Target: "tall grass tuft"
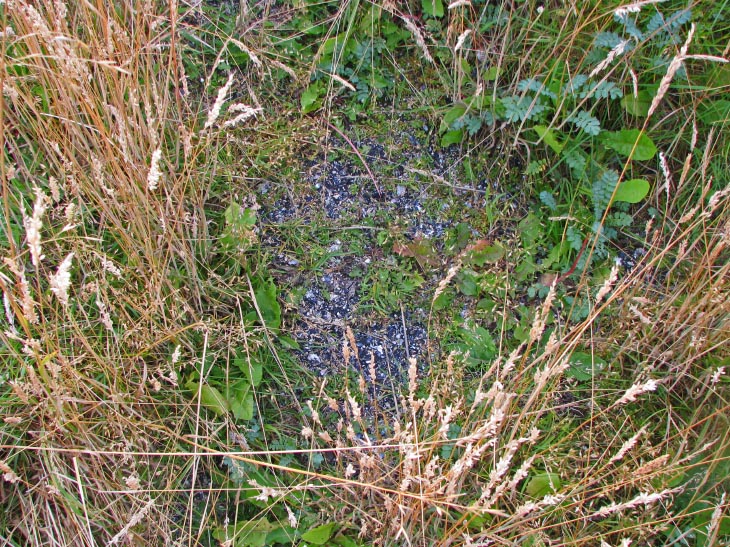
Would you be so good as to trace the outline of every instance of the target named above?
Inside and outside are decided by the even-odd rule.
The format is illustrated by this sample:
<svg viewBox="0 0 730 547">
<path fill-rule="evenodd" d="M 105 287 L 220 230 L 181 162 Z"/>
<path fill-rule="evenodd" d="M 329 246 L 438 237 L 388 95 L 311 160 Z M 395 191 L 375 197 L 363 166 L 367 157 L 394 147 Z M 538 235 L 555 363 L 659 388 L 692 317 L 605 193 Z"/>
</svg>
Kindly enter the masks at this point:
<svg viewBox="0 0 730 547">
<path fill-rule="evenodd" d="M 203 146 L 185 146 L 195 131 L 196 118 L 186 104 L 181 83 L 185 79 L 175 38 L 176 6 L 149 2 L 79 2 L 11 0 L 2 4 L 0 121 L 2 200 L 0 245 L 3 261 L 0 280 L 5 305 L 0 332 L 2 362 L 0 456 L 5 474 L 0 521 L 4 540 L 13 544 L 93 545 L 134 542 L 154 545 L 158 538 L 171 538 L 172 518 L 165 500 L 179 466 L 146 453 L 173 451 L 186 406 L 181 406 L 170 358 L 174 345 L 198 320 L 201 304 L 194 244 L 202 235 L 205 179 L 195 177 L 194 166 L 207 152 Z M 172 283 L 173 277 L 191 280 L 183 288 Z"/>
</svg>

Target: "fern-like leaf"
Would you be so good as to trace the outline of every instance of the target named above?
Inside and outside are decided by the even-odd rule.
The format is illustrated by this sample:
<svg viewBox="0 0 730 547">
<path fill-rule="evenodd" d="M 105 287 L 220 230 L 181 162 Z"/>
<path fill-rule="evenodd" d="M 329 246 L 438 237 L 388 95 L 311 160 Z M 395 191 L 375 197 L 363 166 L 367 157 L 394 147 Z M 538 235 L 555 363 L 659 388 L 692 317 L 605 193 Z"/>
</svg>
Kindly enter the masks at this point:
<svg viewBox="0 0 730 547">
<path fill-rule="evenodd" d="M 505 117 L 506 121 L 511 122 L 523 121 L 535 118 L 545 111 L 549 107 L 529 96 L 525 96 L 521 97 L 514 95 L 503 98 L 501 101 L 505 111 Z"/>
<path fill-rule="evenodd" d="M 595 37 L 594 43 L 596 47 L 611 49 L 615 47 L 624 40 L 615 32 L 598 32 Z"/>
<path fill-rule="evenodd" d="M 599 120 L 586 111 L 581 110 L 569 118 L 568 121 L 589 135 L 595 136 L 600 133 L 601 128 Z"/>
<path fill-rule="evenodd" d="M 586 168 L 587 162 L 585 156 L 576 149 L 562 153 L 566 163 L 573 173 L 576 178 L 580 178 L 583 174 Z"/>
<path fill-rule="evenodd" d="M 609 204 L 610 200 L 619 181 L 619 174 L 614 170 L 605 170 L 602 175 L 594 180 L 592 186 L 594 213 L 596 221 L 599 221 L 602 217 Z"/>
<path fill-rule="evenodd" d="M 646 34 L 653 34 L 659 31 L 672 33 L 679 29 L 683 25 L 690 21 L 692 16 L 692 10 L 688 8 L 679 11 L 669 17 L 665 17 L 661 12 L 657 11 L 650 19 L 646 27 Z"/>
<path fill-rule="evenodd" d="M 614 13 L 614 19 L 618 22 L 624 26 L 625 32 L 634 38 L 638 41 L 641 41 L 645 35 L 641 31 L 636 24 L 635 18 L 635 14 L 628 12 L 624 12 L 622 13 Z"/>
<path fill-rule="evenodd" d="M 580 250 L 582 246 L 584 238 L 583 234 L 578 231 L 575 227 L 571 225 L 567 228 L 566 235 L 566 239 L 571 248 L 576 251 Z"/>
<path fill-rule="evenodd" d="M 594 99 L 604 99 L 609 98 L 613 100 L 623 97 L 623 92 L 615 83 L 606 81 L 600 81 L 593 89 L 585 90 L 578 94 L 579 98 L 584 98 L 587 96 Z"/>
<path fill-rule="evenodd" d="M 531 91 L 552 99 L 556 99 L 557 95 L 546 87 L 544 83 L 538 80 L 533 78 L 522 80 L 517 84 L 517 89 L 522 92 Z"/>
<path fill-rule="evenodd" d="M 588 80 L 588 76 L 581 74 L 579 74 L 574 77 L 567 83 L 563 87 L 563 93 L 567 93 L 573 95 L 577 94 L 586 83 Z"/>
<path fill-rule="evenodd" d="M 550 192 L 546 191 L 542 191 L 539 195 L 540 201 L 552 211 L 554 211 L 557 209 L 557 205 L 556 201 L 554 197 Z"/>
</svg>

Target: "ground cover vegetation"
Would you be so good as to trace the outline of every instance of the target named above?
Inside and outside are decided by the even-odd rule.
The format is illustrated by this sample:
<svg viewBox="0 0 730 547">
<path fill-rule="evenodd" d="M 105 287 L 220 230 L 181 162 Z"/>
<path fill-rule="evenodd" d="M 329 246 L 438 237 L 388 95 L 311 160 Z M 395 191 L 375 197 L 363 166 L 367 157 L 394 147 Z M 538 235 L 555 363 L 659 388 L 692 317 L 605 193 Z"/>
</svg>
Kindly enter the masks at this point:
<svg viewBox="0 0 730 547">
<path fill-rule="evenodd" d="M 728 414 L 730 234 L 728 7 L 725 2 L 488 2 L 483 0 L 120 1 L 7 0 L 0 2 L 1 286 L 3 297 L 0 334 L 0 541 L 2 545 L 449 546 L 707 546 L 728 544 L 730 453 Z"/>
</svg>

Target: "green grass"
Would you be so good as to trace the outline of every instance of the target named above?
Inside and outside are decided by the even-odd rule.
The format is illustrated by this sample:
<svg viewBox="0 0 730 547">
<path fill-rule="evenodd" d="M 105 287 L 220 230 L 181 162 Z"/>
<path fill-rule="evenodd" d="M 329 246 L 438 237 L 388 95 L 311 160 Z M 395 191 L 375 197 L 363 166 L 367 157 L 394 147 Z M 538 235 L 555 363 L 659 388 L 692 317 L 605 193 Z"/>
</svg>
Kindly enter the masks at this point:
<svg viewBox="0 0 730 547">
<path fill-rule="evenodd" d="M 730 540 L 728 404 L 729 247 L 728 30 L 723 4 L 662 2 L 614 16 L 618 3 L 446 3 L 439 0 L 388 2 L 167 3 L 10 1 L 1 6 L 0 278 L 4 307 L 0 317 L 0 539 L 3 545 L 424 545 L 635 545 L 703 547 Z M 308 321 L 306 291 L 313 286 L 332 299 L 323 276 L 337 273 L 358 283 L 352 317 L 316 326 L 336 346 L 329 376 L 308 365 L 300 333 Z M 397 372 L 373 375 L 368 355 L 359 355 L 354 335 L 412 321 L 429 332 L 423 350 Z M 343 177 L 337 185 L 326 173 L 335 166 Z M 271 220 L 286 205 L 284 221 Z"/>
</svg>

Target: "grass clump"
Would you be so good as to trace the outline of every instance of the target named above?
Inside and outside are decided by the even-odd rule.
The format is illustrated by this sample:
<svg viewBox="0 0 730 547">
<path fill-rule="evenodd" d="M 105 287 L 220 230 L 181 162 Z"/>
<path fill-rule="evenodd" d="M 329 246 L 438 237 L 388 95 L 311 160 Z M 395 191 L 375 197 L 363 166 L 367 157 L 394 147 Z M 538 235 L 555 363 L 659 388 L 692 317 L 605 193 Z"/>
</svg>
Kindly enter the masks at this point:
<svg viewBox="0 0 730 547">
<path fill-rule="evenodd" d="M 155 544 L 252 546 L 273 545 L 721 545 L 730 535 L 726 495 L 730 443 L 727 434 L 730 194 L 727 190 L 727 30 L 720 19 L 684 4 L 494 6 L 484 2 L 347 2 L 256 4 L 7 1 L 2 6 L 0 127 L 2 192 L 0 288 L 3 292 L 0 451 L 0 536 L 7 545 Z M 308 319 L 306 285 L 334 272 L 360 288 L 344 300 L 355 304 L 328 324 L 339 364 L 336 376 L 314 378 L 296 328 Z M 365 349 L 353 329 L 397 319 L 404 324 L 411 315 L 429 327 L 425 350 L 398 366 Z M 446 227 L 425 236 L 421 217 L 442 215 Z M 340 171 L 316 168 L 318 157 L 328 158 Z M 382 139 L 401 152 L 377 152 Z M 372 114 L 378 123 L 350 126 Z"/>
</svg>

